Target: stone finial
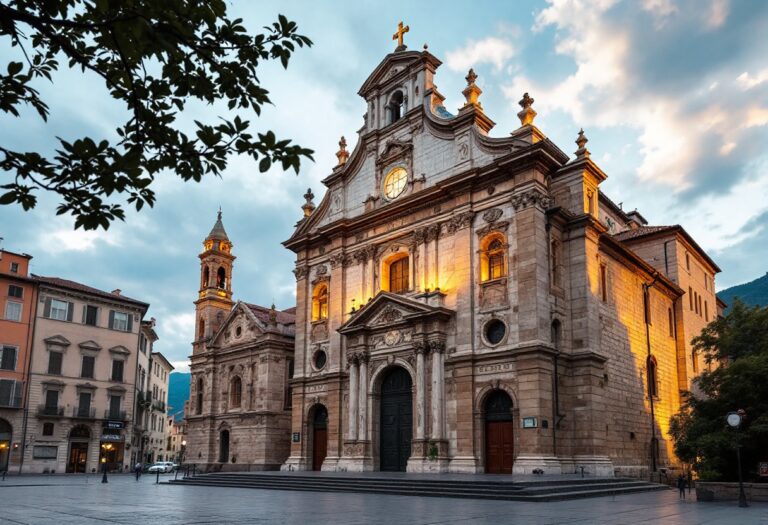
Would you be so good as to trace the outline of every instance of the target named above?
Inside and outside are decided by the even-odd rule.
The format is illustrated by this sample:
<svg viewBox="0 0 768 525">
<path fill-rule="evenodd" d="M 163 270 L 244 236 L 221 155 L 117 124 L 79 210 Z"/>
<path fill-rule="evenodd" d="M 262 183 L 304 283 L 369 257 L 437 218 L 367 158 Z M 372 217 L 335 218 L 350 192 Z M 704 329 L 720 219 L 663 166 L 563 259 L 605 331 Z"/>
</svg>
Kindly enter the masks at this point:
<svg viewBox="0 0 768 525">
<path fill-rule="evenodd" d="M 349 153 L 346 148 L 347 144 L 346 140 L 344 136 L 342 136 L 339 142 L 339 149 L 336 154 L 338 161 L 337 167 L 345 164 L 349 157 Z"/>
<path fill-rule="evenodd" d="M 578 136 L 575 142 L 577 144 L 578 148 L 575 153 L 578 159 L 589 158 L 590 154 L 589 150 L 587 150 L 586 145 L 588 143 L 588 139 L 585 135 L 583 129 L 580 129 Z"/>
<path fill-rule="evenodd" d="M 309 217 L 314 210 L 315 209 L 315 205 L 313 201 L 314 195 L 312 192 L 311 188 L 308 188 L 306 193 L 303 195 L 306 202 L 302 205 L 302 209 L 304 213 L 304 217 Z"/>
<path fill-rule="evenodd" d="M 532 125 L 535 117 L 537 114 L 535 110 L 531 107 L 535 100 L 526 92 L 523 96 L 519 103 L 522 109 L 517 115 L 519 117 L 522 126 Z"/>
<path fill-rule="evenodd" d="M 482 105 L 478 101 L 480 95 L 482 91 L 475 83 L 477 76 L 473 69 L 470 69 L 466 77 L 465 78 L 467 82 L 467 87 L 462 92 L 466 100 L 464 107 L 471 106 L 477 107 L 478 109 L 482 109 Z"/>
<path fill-rule="evenodd" d="M 272 324 L 276 324 L 277 316 L 276 307 L 273 301 L 269 314 L 269 319 Z"/>
</svg>

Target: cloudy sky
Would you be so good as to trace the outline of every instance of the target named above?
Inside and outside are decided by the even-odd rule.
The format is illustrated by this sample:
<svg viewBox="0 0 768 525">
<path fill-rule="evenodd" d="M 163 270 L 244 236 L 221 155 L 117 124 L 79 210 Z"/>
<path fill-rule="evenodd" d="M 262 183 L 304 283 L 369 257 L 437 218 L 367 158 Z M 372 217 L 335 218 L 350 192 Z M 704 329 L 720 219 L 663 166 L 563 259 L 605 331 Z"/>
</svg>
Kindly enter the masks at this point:
<svg viewBox="0 0 768 525">
<path fill-rule="evenodd" d="M 33 254 L 33 273 L 65 277 L 107 290 L 121 288 L 125 294 L 151 303 L 150 315 L 158 319 L 160 340 L 156 348 L 185 370 L 192 337 L 201 243 L 213 224 L 219 205 L 237 257 L 233 285 L 236 298 L 286 309 L 294 303 L 293 255 L 281 246 L 301 214 L 302 194 L 311 186 L 320 200 L 324 189 L 319 181 L 330 173 L 339 137 L 345 134 L 352 148 L 366 105 L 355 93 L 368 75 L 395 45 L 390 38 L 401 18 L 411 28 L 405 39 L 410 49 L 428 49 L 444 62 L 435 79 L 450 111 L 461 106 L 465 72 L 474 66 L 485 112 L 497 123 L 493 136 L 504 136 L 519 125 L 517 101 L 526 90 L 535 98 L 536 124 L 566 152 L 573 152 L 577 129 L 584 127 L 594 159 L 610 177 L 601 188 L 626 209 L 638 208 L 652 224 L 683 224 L 724 270 L 717 278 L 719 289 L 757 278 L 768 270 L 768 58 L 768 2 L 726 0 L 560 1 L 386 2 L 253 2 L 231 1 L 229 10 L 255 32 L 284 13 L 316 44 L 297 53 L 287 69 L 265 66 L 260 76 L 276 105 L 266 110 L 257 125 L 315 150 L 316 162 L 306 164 L 299 175 L 274 170 L 262 175 L 248 159 L 233 159 L 224 177 L 194 184 L 169 175 L 157 181 L 158 204 L 103 232 L 74 231 L 71 218 L 54 216 L 56 200 L 44 197 L 33 212 L 0 205 L 0 232 L 4 248 Z M 48 126 L 29 114 L 22 121 L 0 116 L 0 143 L 14 149 L 51 151 L 55 135 L 70 140 L 84 136 L 111 137 L 126 113 L 106 96 L 104 86 L 94 78 L 62 70 L 53 85 L 38 85 L 52 110 Z M 212 121 L 219 115 L 216 109 L 195 107 L 184 117 Z M 0 59 L 13 58 L 4 39 Z"/>
</svg>

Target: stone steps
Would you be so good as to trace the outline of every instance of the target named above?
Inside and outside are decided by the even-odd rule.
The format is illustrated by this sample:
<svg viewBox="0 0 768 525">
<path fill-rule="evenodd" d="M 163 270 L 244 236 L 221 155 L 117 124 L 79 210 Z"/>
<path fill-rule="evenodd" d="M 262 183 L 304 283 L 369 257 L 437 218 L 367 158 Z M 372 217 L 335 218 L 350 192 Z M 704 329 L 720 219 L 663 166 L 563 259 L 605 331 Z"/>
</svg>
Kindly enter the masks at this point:
<svg viewBox="0 0 768 525">
<path fill-rule="evenodd" d="M 326 476 L 230 473 L 207 474 L 170 481 L 173 485 L 185 485 L 301 491 L 368 493 L 420 496 L 529 501 L 550 501 L 624 494 L 664 489 L 666 486 L 626 478 L 602 478 L 521 482 L 478 480 L 452 480 L 374 477 L 366 476 Z"/>
</svg>

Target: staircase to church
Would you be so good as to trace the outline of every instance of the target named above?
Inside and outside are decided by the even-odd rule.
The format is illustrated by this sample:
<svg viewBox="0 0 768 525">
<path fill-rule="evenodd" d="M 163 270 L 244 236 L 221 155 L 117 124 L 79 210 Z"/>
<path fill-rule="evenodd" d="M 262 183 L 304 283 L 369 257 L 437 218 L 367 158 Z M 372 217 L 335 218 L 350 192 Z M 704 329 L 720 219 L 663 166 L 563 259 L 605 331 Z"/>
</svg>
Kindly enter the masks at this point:
<svg viewBox="0 0 768 525">
<path fill-rule="evenodd" d="M 368 493 L 380 494 L 524 501 L 553 501 L 616 495 L 667 489 L 667 486 L 628 478 L 585 478 L 519 481 L 467 475 L 465 479 L 450 478 L 442 480 L 437 478 L 419 479 L 423 475 L 387 475 L 383 473 L 375 475 L 335 475 L 328 473 L 313 474 L 305 473 L 232 473 L 206 474 L 169 481 L 174 485 L 184 485 L 300 491 Z"/>
</svg>

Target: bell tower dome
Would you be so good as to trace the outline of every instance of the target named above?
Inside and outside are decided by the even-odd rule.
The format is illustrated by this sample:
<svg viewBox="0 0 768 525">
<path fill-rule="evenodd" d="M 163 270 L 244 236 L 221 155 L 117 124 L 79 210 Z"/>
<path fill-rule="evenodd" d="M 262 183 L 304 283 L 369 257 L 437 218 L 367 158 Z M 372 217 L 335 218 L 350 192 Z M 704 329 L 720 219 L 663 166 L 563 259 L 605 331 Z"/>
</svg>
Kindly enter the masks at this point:
<svg viewBox="0 0 768 525">
<path fill-rule="evenodd" d="M 198 298 L 195 302 L 196 310 L 195 335 L 193 346 L 193 354 L 204 351 L 207 343 L 212 335 L 218 330 L 233 306 L 231 281 L 233 264 L 236 257 L 231 254 L 232 244 L 227 235 L 222 222 L 222 213 L 219 209 L 216 221 L 211 231 L 203 242 L 203 250 L 199 257 L 201 262 L 200 271 L 200 286 Z"/>
</svg>

